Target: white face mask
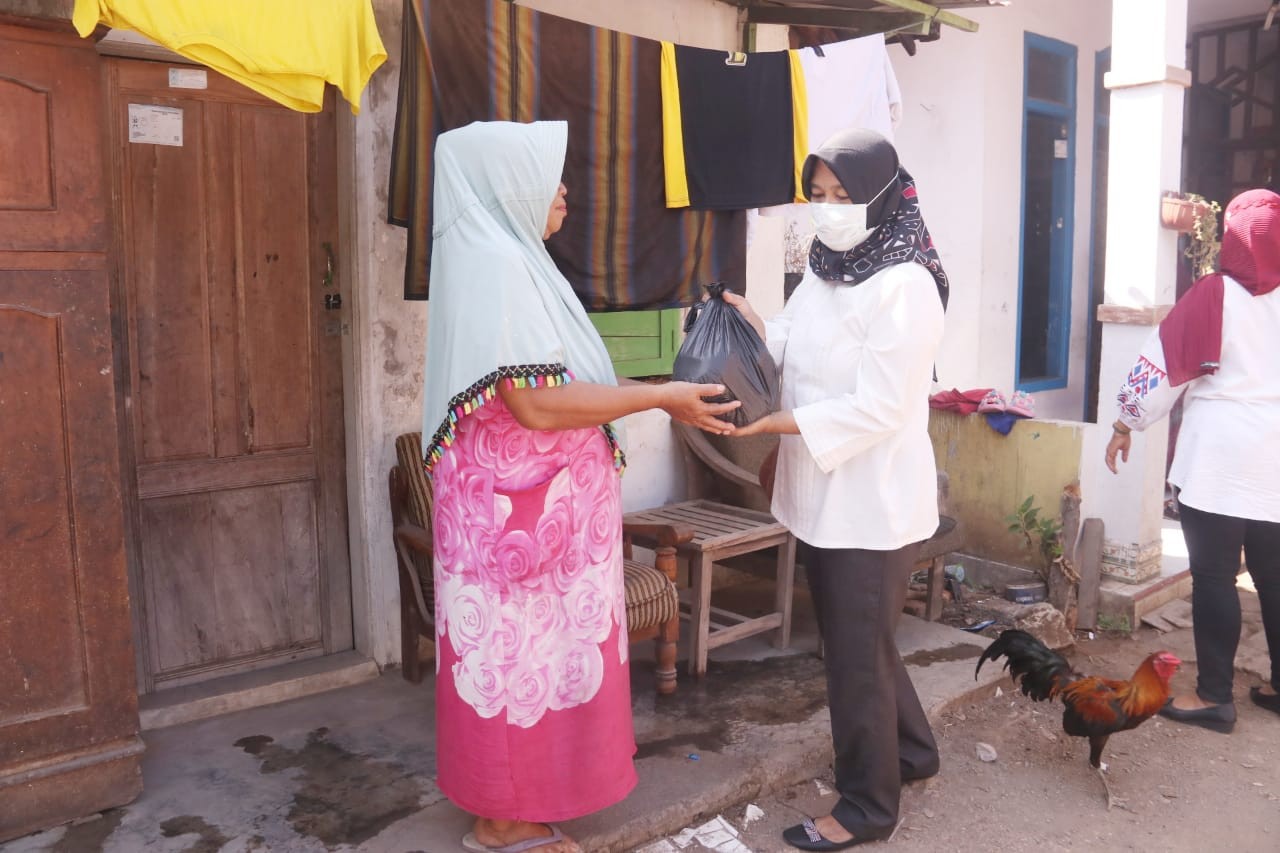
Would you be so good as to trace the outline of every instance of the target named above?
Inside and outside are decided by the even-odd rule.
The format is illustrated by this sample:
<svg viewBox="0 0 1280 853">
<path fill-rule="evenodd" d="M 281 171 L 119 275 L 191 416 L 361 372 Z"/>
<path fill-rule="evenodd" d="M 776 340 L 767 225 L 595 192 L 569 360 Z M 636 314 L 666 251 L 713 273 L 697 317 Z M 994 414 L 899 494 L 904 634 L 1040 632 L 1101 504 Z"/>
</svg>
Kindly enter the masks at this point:
<svg viewBox="0 0 1280 853">
<path fill-rule="evenodd" d="M 896 180 L 896 176 L 867 203 L 842 204 L 838 203 L 810 203 L 811 214 L 817 238 L 830 249 L 839 252 L 849 251 L 868 239 L 875 231 L 875 227 L 868 227 L 867 220 L 868 209 Z"/>
</svg>

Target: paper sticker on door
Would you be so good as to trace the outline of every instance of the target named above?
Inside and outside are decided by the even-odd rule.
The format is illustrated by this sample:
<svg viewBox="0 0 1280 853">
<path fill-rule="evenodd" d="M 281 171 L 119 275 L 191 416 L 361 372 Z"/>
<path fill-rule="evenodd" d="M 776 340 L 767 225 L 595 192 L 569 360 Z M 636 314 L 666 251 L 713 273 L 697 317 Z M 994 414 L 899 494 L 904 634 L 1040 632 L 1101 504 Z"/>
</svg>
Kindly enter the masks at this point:
<svg viewBox="0 0 1280 853">
<path fill-rule="evenodd" d="M 203 90 L 208 88 L 207 69 L 181 68 L 169 68 L 168 75 L 170 88 L 198 89 Z"/>
<path fill-rule="evenodd" d="M 178 108 L 141 104 L 128 104 L 129 137 L 129 143 L 164 145 L 179 147 L 183 146 L 183 110 Z"/>
<path fill-rule="evenodd" d="M 1054 139 L 1054 157 L 1057 159 L 1068 159 L 1068 139 Z"/>
</svg>

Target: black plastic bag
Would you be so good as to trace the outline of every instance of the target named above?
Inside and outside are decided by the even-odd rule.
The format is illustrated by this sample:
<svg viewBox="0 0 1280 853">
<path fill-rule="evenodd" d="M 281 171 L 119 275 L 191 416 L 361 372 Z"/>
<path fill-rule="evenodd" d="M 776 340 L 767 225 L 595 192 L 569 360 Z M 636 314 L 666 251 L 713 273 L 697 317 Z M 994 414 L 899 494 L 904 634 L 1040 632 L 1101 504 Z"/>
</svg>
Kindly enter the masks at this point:
<svg viewBox="0 0 1280 853">
<path fill-rule="evenodd" d="M 736 426 L 744 426 L 779 409 L 780 382 L 778 369 L 763 340 L 738 310 L 723 300 L 725 284 L 718 282 L 706 286 L 711 298 L 690 310 L 685 326 L 686 337 L 675 359 L 672 377 L 676 380 L 704 384 L 722 384 L 726 390 L 726 394 L 708 399 L 716 402 L 741 401 L 742 406 L 720 417 Z"/>
</svg>

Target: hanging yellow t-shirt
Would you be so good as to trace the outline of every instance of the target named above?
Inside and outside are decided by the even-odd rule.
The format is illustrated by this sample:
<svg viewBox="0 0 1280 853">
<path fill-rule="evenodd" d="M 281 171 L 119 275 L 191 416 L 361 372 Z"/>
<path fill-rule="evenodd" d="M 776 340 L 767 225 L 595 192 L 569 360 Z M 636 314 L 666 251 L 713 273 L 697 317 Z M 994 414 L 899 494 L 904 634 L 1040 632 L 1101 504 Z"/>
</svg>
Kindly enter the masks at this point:
<svg viewBox="0 0 1280 853">
<path fill-rule="evenodd" d="M 118 29 L 134 30 L 183 56 L 199 62 L 284 105 L 303 112 L 321 111 L 326 81 L 336 86 L 358 114 L 361 94 L 371 75 L 387 58 L 369 0 L 172 0 L 76 0 L 72 21 L 82 37 L 90 35 L 99 23 Z"/>
</svg>

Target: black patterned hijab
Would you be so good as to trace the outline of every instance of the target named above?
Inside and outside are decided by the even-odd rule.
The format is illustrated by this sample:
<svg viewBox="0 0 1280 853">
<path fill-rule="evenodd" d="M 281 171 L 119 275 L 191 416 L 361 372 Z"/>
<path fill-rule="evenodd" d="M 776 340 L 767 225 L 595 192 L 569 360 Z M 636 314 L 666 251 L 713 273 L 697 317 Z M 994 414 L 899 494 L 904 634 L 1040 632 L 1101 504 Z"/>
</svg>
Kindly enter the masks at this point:
<svg viewBox="0 0 1280 853">
<path fill-rule="evenodd" d="M 808 198 L 814 170 L 819 160 L 831 169 L 853 203 L 870 203 L 867 213 L 867 227 L 876 227 L 875 233 L 846 253 L 831 249 L 815 237 L 811 246 L 809 262 L 814 273 L 825 280 L 857 285 L 885 268 L 902 263 L 920 263 L 933 275 L 944 311 L 948 303 L 949 281 L 920 212 L 915 180 L 900 165 L 896 150 L 883 136 L 868 130 L 853 128 L 835 133 L 806 159 L 802 175 L 804 193 Z M 888 191 L 875 198 L 892 181 Z"/>
</svg>

